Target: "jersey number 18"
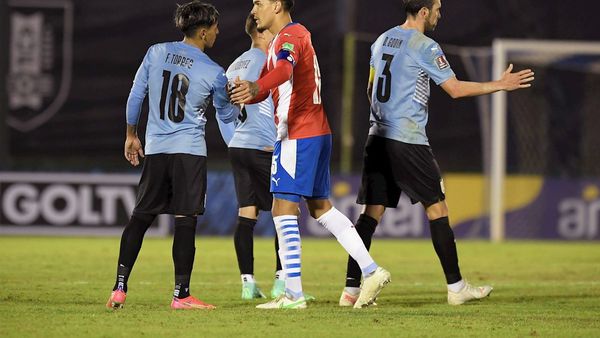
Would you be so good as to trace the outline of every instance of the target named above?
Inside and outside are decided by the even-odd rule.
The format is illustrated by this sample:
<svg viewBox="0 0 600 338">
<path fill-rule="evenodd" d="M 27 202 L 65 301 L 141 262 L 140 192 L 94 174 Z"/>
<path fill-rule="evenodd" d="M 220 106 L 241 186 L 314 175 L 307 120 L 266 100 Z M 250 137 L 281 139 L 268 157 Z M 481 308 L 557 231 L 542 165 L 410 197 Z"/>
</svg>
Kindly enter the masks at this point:
<svg viewBox="0 0 600 338">
<path fill-rule="evenodd" d="M 186 95 L 188 93 L 189 85 L 189 78 L 184 74 L 176 74 L 171 80 L 171 72 L 163 69 L 163 83 L 161 92 L 160 109 L 160 119 L 165 120 L 165 110 L 167 110 L 169 119 L 176 123 L 183 121 L 185 113 Z M 166 103 L 169 90 L 170 85 L 170 94 L 168 104 Z"/>
</svg>

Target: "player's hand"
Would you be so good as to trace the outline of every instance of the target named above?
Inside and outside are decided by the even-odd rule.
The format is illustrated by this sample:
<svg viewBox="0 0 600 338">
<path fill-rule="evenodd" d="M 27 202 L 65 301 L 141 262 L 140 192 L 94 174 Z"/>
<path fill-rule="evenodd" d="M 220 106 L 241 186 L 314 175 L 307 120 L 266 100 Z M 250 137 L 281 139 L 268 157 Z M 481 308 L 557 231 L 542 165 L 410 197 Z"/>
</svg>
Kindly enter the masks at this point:
<svg viewBox="0 0 600 338">
<path fill-rule="evenodd" d="M 236 79 L 236 81 L 234 81 L 235 87 L 232 91 L 230 97 L 231 101 L 235 104 L 243 104 L 249 102 L 257 96 L 259 91 L 259 86 L 254 82 Z"/>
<path fill-rule="evenodd" d="M 232 102 L 231 97 L 232 94 L 234 89 L 236 88 L 236 82 L 238 82 L 240 81 L 240 77 L 238 75 L 235 80 L 231 81 L 228 82 L 226 88 L 227 94 Z"/>
<path fill-rule="evenodd" d="M 144 154 L 141 142 L 137 136 L 133 137 L 129 135 L 126 139 L 124 149 L 124 155 L 127 161 L 134 166 L 138 166 L 140 163 L 139 157 L 144 157 Z"/>
<path fill-rule="evenodd" d="M 510 64 L 504 72 L 500 81 L 503 85 L 504 90 L 508 91 L 512 91 L 518 89 L 531 87 L 531 83 L 534 79 L 534 72 L 530 69 L 523 70 L 512 74 L 513 64 Z"/>
</svg>

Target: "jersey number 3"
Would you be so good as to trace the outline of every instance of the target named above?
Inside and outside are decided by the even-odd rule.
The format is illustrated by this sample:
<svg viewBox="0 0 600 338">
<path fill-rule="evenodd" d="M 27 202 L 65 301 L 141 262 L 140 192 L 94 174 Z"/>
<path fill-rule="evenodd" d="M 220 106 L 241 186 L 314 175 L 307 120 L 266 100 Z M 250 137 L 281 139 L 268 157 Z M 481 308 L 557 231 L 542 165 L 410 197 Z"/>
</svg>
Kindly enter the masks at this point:
<svg viewBox="0 0 600 338">
<path fill-rule="evenodd" d="M 160 109 L 160 119 L 165 120 L 165 110 L 167 110 L 169 119 L 176 123 L 183 121 L 185 114 L 186 94 L 188 93 L 189 85 L 189 78 L 184 74 L 176 74 L 171 80 L 171 72 L 163 69 L 163 83 L 161 92 Z M 167 98 L 169 90 L 170 86 L 170 96 L 167 104 Z"/>
<path fill-rule="evenodd" d="M 388 102 L 391 96 L 391 91 L 392 75 L 390 69 L 391 65 L 394 55 L 388 54 L 382 54 L 382 61 L 386 61 L 385 62 L 384 68 L 380 77 L 378 79 L 376 96 L 377 94 L 377 100 L 382 103 Z"/>
</svg>

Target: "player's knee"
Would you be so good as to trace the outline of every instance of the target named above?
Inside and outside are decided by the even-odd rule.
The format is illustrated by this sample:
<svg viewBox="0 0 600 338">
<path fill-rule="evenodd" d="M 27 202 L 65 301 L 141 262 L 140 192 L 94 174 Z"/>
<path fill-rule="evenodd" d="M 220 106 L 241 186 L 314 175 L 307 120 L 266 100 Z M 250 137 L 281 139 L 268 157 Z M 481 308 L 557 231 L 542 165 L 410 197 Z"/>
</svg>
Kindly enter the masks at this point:
<svg viewBox="0 0 600 338">
<path fill-rule="evenodd" d="M 257 207 L 255 206 L 249 206 L 245 207 L 239 208 L 238 216 L 250 219 L 255 219 L 255 221 L 258 217 L 259 211 Z"/>
<path fill-rule="evenodd" d="M 448 216 L 448 209 L 446 204 L 443 200 L 439 202 L 435 203 L 427 207 L 426 208 L 426 213 L 429 220 L 433 220 Z"/>
<path fill-rule="evenodd" d="M 316 199 L 314 200 L 307 200 L 307 204 L 309 211 L 310 215 L 315 219 L 317 219 L 329 211 L 334 207 L 328 199 Z"/>
<path fill-rule="evenodd" d="M 299 215 L 299 211 L 298 206 L 300 201 L 300 197 L 296 195 L 286 194 L 274 194 L 273 204 L 272 211 L 272 216 L 274 217 L 288 215 Z"/>
<path fill-rule="evenodd" d="M 196 226 L 197 216 L 196 215 L 176 215 L 174 224 L 176 228 L 179 227 L 194 228 L 194 230 Z"/>
<path fill-rule="evenodd" d="M 327 212 L 328 210 L 315 209 L 311 208 L 310 207 L 309 212 L 310 216 L 315 219 L 317 219 Z"/>
<path fill-rule="evenodd" d="M 381 205 L 366 205 L 364 208 L 362 213 L 372 218 L 378 222 L 376 223 L 380 223 L 382 217 L 385 211 L 385 206 Z"/>
<path fill-rule="evenodd" d="M 150 227 L 156 216 L 151 214 L 139 213 L 134 211 L 128 224 L 127 227 L 131 227 L 142 228 L 146 230 Z"/>
</svg>

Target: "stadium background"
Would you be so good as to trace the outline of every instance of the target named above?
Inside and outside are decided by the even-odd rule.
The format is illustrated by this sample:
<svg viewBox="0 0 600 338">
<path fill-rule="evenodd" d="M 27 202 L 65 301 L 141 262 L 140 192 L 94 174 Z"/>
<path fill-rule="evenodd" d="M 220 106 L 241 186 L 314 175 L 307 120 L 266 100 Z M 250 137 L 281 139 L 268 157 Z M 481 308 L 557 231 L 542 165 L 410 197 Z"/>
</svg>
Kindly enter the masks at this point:
<svg viewBox="0 0 600 338">
<path fill-rule="evenodd" d="M 0 80 L 0 112 L 0 170 L 13 173 L 35 172 L 50 178 L 47 173 L 104 173 L 136 175 L 139 171 L 128 166 L 121 155 L 124 131 L 124 107 L 134 74 L 147 48 L 154 43 L 181 39 L 171 20 L 176 1 L 46 1 L 12 0 L 1 4 Z M 359 211 L 352 201 L 356 189 L 362 149 L 368 130 L 368 105 L 364 90 L 368 73 L 369 44 L 377 35 L 402 21 L 404 17 L 399 1 L 352 1 L 348 0 L 318 1 L 297 1 L 294 19 L 311 29 L 323 77 L 322 96 L 335 135 L 332 171 L 337 174 L 340 169 L 344 43 L 347 33 L 356 32 L 357 40 L 355 58 L 352 121 L 353 144 L 350 176 L 336 176 L 342 183 L 335 186 L 333 192 L 343 209 L 354 219 Z M 600 32 L 594 18 L 600 6 L 596 1 L 537 1 L 501 0 L 491 1 L 444 1 L 441 21 L 437 30 L 430 35 L 445 48 L 455 46 L 489 47 L 495 38 L 582 40 L 599 41 Z M 583 171 L 582 161 L 569 157 L 581 145 L 569 141 L 577 138 L 580 129 L 568 125 L 570 114 L 558 111 L 559 118 L 552 124 L 556 132 L 550 134 L 554 156 L 538 174 L 557 183 L 549 186 L 538 180 L 518 181 L 514 185 L 527 187 L 526 192 L 517 194 L 513 208 L 540 203 L 540 196 L 571 195 L 578 198 L 592 216 L 583 218 L 581 230 L 572 239 L 600 239 L 597 222 L 599 157 Z M 477 99 L 452 100 L 436 86 L 432 86 L 428 132 L 433 148 L 444 173 L 483 175 L 482 131 Z M 43 99 L 36 109 L 25 107 L 11 108 L 9 98 L 17 94 L 9 66 L 15 51 L 11 43 L 14 12 L 27 16 L 42 13 L 46 35 L 39 40 L 47 57 L 37 80 L 47 79 L 52 84 L 43 88 L 38 80 L 31 91 Z M 213 112 L 208 112 L 207 139 L 211 177 L 208 212 L 201 224 L 201 233 L 225 235 L 231 232 L 235 217 L 235 206 L 231 201 L 233 193 L 226 150 L 218 131 Z M 243 31 L 243 22 L 251 6 L 250 1 L 222 0 L 213 2 L 221 10 L 220 33 L 215 47 L 207 53 L 224 68 L 249 46 L 249 40 Z M 462 236 L 485 237 L 489 234 L 481 214 L 480 198 L 472 193 L 480 187 L 468 188 L 474 182 L 454 180 L 447 189 L 461 192 L 457 203 L 451 204 L 457 223 L 465 221 L 456 231 Z M 411 208 L 405 200 L 378 235 L 397 237 L 428 237 L 422 213 Z M 515 238 L 570 238 L 545 227 L 545 223 L 555 224 L 560 215 L 534 207 L 537 218 L 525 220 L 532 212 L 514 215 L 515 227 L 525 224 L 534 230 L 514 233 Z M 67 88 L 68 95 L 55 114 L 47 116 L 34 128 L 15 128 L 9 121 L 24 123 L 35 119 L 58 98 L 61 86 Z M 59 218 L 53 225 L 77 227 L 92 217 L 103 200 L 93 194 L 88 206 L 92 214 Z M 560 90 L 567 97 L 577 97 L 581 91 L 578 86 L 569 87 L 537 81 L 535 85 L 542 91 Z M 126 220 L 127 206 L 125 201 L 108 223 L 102 220 L 90 221 L 92 225 L 118 227 Z M 77 182 L 68 182 L 78 194 L 64 195 L 82 197 L 88 189 L 94 193 L 98 188 L 84 178 Z M 448 58 L 459 78 L 469 79 L 468 73 L 458 56 L 448 52 Z M 64 37 L 69 13 L 63 9 L 65 4 L 72 8 L 73 28 L 72 40 Z M 53 208 L 59 212 L 68 208 L 69 199 L 57 193 Z M 18 226 L 52 223 L 41 213 Z M 5 199 L 11 183 L 27 181 L 25 175 L 17 180 L 12 176 L 0 189 Z M 39 195 L 54 182 L 43 180 L 35 186 Z M 258 227 L 258 234 L 270 235 L 273 231 L 266 222 Z M 72 58 L 69 63 L 64 46 L 72 43 Z M 309 234 L 320 236 L 322 232 L 308 224 Z M 3 208 L 0 224 L 10 223 Z M 599 152 L 590 146 L 589 159 Z M 70 174 L 56 178 L 62 184 Z M 65 68 L 73 71 L 66 77 Z"/>
</svg>

